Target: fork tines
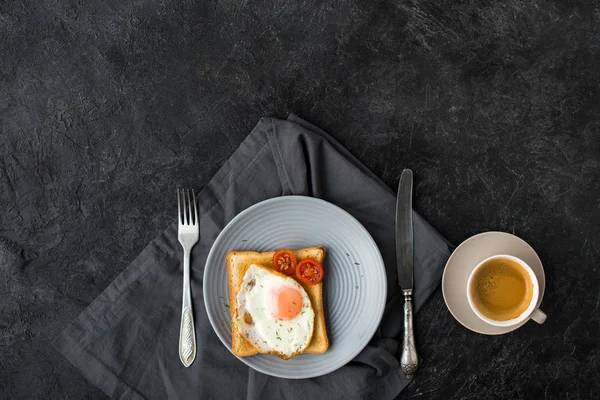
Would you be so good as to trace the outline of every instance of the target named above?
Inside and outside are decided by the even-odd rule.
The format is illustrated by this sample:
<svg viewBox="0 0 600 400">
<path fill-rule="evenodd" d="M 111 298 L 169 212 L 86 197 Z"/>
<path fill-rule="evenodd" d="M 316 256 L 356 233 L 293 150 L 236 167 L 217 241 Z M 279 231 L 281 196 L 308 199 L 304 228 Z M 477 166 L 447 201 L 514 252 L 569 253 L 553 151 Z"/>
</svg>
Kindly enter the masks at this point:
<svg viewBox="0 0 600 400">
<path fill-rule="evenodd" d="M 191 190 L 191 197 L 190 194 L 190 189 L 177 189 L 179 225 L 197 225 L 198 217 L 196 203 L 195 194 L 194 190 Z"/>
</svg>

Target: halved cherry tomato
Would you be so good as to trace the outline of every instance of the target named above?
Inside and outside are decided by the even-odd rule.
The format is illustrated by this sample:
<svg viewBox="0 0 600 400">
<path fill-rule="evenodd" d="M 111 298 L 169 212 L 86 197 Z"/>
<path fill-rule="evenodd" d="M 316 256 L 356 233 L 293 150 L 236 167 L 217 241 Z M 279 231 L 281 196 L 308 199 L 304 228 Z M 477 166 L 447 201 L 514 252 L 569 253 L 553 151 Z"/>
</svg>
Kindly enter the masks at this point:
<svg viewBox="0 0 600 400">
<path fill-rule="evenodd" d="M 297 260 L 295 255 L 292 251 L 285 249 L 281 249 L 276 252 L 273 257 L 273 267 L 278 271 L 287 275 L 292 275 L 295 273 L 296 269 Z"/>
<path fill-rule="evenodd" d="M 323 265 L 317 261 L 313 259 L 306 259 L 297 264 L 296 270 L 296 274 L 297 278 L 304 282 L 308 284 L 316 284 L 322 281 L 324 274 Z"/>
</svg>

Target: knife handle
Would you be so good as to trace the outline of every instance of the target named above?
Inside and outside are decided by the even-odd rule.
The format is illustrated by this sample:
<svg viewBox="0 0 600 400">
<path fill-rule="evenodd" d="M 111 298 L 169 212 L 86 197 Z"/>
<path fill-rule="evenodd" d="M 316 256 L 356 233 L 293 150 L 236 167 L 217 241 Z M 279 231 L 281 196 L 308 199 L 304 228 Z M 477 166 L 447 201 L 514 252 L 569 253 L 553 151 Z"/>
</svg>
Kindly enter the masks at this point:
<svg viewBox="0 0 600 400">
<path fill-rule="evenodd" d="M 400 362 L 403 373 L 408 377 L 414 375 L 418 366 L 418 358 L 414 339 L 413 320 L 412 290 L 408 290 L 404 292 L 405 303 L 404 301 L 404 327 L 402 347 L 402 352 Z"/>
</svg>

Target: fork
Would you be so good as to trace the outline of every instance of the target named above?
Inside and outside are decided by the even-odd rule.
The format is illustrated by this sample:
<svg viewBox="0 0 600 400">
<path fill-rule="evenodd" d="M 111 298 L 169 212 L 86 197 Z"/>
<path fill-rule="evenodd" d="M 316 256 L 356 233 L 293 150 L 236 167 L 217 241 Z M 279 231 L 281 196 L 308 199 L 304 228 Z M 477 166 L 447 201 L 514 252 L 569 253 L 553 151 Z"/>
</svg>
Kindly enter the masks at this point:
<svg viewBox="0 0 600 400">
<path fill-rule="evenodd" d="M 185 367 L 189 367 L 195 359 L 196 355 L 196 341 L 191 299 L 190 282 L 190 254 L 191 250 L 198 241 L 199 237 L 199 223 L 194 190 L 190 199 L 190 190 L 177 190 L 178 206 L 178 239 L 183 249 L 183 289 L 182 308 L 180 332 L 179 345 L 179 353 L 180 359 Z"/>
</svg>

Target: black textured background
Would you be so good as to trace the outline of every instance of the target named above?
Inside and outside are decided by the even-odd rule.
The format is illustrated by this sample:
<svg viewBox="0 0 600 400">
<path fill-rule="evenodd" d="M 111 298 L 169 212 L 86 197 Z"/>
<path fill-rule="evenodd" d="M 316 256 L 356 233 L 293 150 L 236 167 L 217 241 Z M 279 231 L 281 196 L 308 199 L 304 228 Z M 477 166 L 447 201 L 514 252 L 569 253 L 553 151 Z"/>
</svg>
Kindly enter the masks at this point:
<svg viewBox="0 0 600 400">
<path fill-rule="evenodd" d="M 316 3 L 305 1 L 39 1 L 0 1 L 0 397 L 5 398 L 106 398 L 50 345 L 52 338 L 84 309 L 173 218 L 176 187 L 202 188 L 262 116 L 284 117 L 292 111 L 332 133 L 392 188 L 404 167 L 416 171 L 416 209 L 455 244 L 485 229 L 514 232 L 536 247 L 546 267 L 547 285 L 543 308 L 550 316 L 543 327 L 530 322 L 518 331 L 497 338 L 470 333 L 449 315 L 439 290 L 417 318 L 419 349 L 424 361 L 418 376 L 400 398 L 465 399 L 592 399 L 600 397 L 600 288 L 600 229 L 600 10 L 598 2 L 528 1 L 333 1 Z"/>
</svg>

